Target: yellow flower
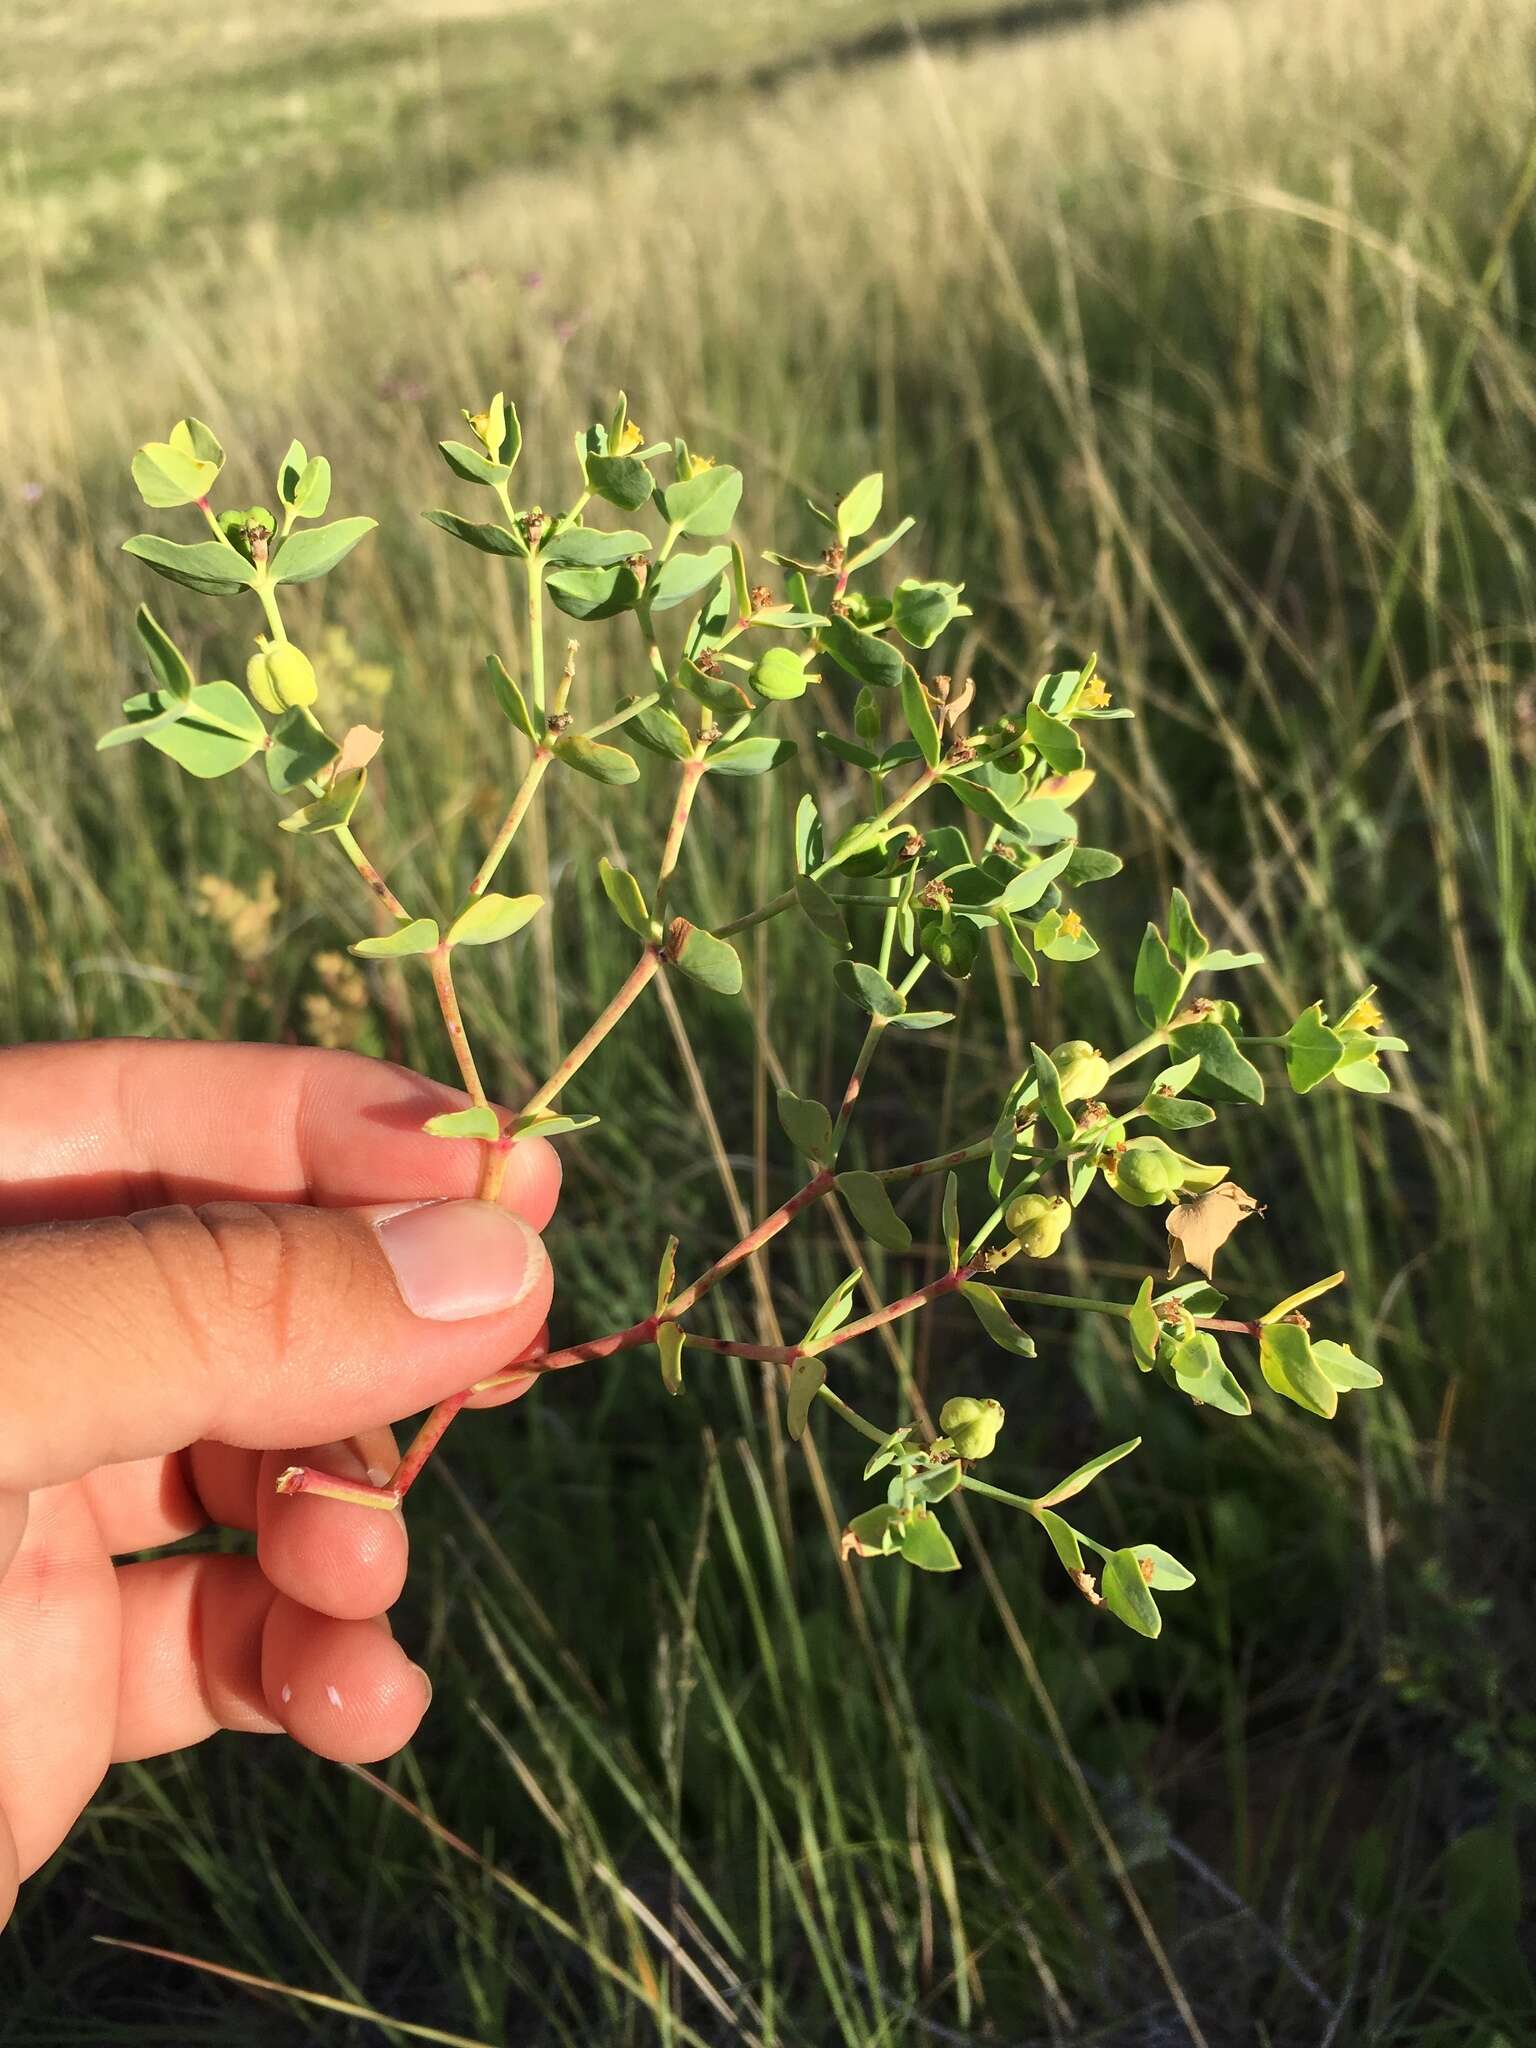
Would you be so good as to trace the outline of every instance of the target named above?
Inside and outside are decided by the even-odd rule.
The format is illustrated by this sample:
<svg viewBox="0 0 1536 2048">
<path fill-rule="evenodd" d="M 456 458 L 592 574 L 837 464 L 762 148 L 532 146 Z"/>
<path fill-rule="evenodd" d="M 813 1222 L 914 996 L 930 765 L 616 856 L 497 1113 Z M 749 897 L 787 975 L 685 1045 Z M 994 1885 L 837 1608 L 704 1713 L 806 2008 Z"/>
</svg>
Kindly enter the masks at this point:
<svg viewBox="0 0 1536 2048">
<path fill-rule="evenodd" d="M 1075 910 L 1070 909 L 1061 915 L 1058 934 L 1062 938 L 1074 939 L 1082 935 L 1084 928 L 1081 918 Z"/>
<path fill-rule="evenodd" d="M 1078 709 L 1101 709 L 1109 706 L 1112 700 L 1111 694 L 1100 677 L 1095 674 L 1078 699 Z"/>
<path fill-rule="evenodd" d="M 1382 1012 L 1368 993 L 1357 1001 L 1340 1021 L 1336 1028 L 1340 1031 L 1360 1031 L 1371 1032 L 1379 1029 L 1385 1021 Z"/>
<path fill-rule="evenodd" d="M 610 454 L 623 455 L 643 445 L 645 437 L 638 424 L 633 419 L 627 420 L 616 441 L 610 449 Z"/>
</svg>

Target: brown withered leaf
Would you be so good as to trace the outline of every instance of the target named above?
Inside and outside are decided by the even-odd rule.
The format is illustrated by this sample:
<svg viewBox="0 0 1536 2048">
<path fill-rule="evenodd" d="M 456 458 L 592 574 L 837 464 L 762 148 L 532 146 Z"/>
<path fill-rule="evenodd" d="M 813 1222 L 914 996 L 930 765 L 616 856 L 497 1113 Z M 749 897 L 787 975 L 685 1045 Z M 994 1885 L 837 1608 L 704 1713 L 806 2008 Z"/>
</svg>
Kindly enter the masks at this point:
<svg viewBox="0 0 1536 2048">
<path fill-rule="evenodd" d="M 383 733 L 363 725 L 354 725 L 345 733 L 337 759 L 332 768 L 332 781 L 367 766 L 378 752 L 383 742 Z"/>
<path fill-rule="evenodd" d="M 1175 1207 L 1167 1214 L 1166 1227 L 1170 1242 L 1169 1278 L 1174 1279 L 1186 1262 L 1210 1280 L 1214 1258 L 1234 1230 L 1248 1216 L 1263 1209 L 1258 1201 L 1235 1183 L 1226 1181 L 1191 1201 Z"/>
</svg>

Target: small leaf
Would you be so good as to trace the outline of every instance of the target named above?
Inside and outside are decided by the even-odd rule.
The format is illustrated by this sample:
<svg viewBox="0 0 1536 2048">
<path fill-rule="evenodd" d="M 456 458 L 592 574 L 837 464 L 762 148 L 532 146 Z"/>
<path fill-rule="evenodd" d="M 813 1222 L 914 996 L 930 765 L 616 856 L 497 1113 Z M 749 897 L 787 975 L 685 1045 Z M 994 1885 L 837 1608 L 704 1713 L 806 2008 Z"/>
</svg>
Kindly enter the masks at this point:
<svg viewBox="0 0 1536 2048">
<path fill-rule="evenodd" d="M 309 835 L 340 830 L 349 823 L 366 785 L 367 770 L 360 771 L 334 782 L 324 796 L 278 820 L 280 829 L 292 833 Z"/>
<path fill-rule="evenodd" d="M 872 1454 L 863 1471 L 862 1478 L 867 1482 L 881 1471 L 897 1461 L 908 1446 L 912 1435 L 913 1425 L 907 1425 L 890 1433 Z"/>
<path fill-rule="evenodd" d="M 1139 1557 L 1133 1549 L 1122 1549 L 1111 1554 L 1105 1562 L 1102 1581 L 1103 1602 L 1119 1620 L 1139 1634 L 1154 1639 L 1161 1633 L 1161 1617 L 1147 1579 L 1143 1574 Z"/>
<path fill-rule="evenodd" d="M 1140 1544 L 1133 1546 L 1145 1578 L 1145 1567 L 1152 1566 L 1152 1576 L 1147 1582 L 1154 1591 L 1172 1592 L 1185 1590 L 1196 1583 L 1196 1575 L 1170 1553 L 1155 1544 Z"/>
<path fill-rule="evenodd" d="M 421 1128 L 429 1135 L 445 1138 L 473 1138 L 494 1142 L 501 1137 L 500 1123 L 495 1110 L 483 1105 L 433 1116 Z"/>
<path fill-rule="evenodd" d="M 236 549 L 213 540 L 189 544 L 175 542 L 148 534 L 133 537 L 123 543 L 123 551 L 142 561 L 173 582 L 204 594 L 229 595 L 255 584 L 256 568 Z"/>
<path fill-rule="evenodd" d="M 1275 1392 L 1310 1412 L 1331 1419 L 1337 1411 L 1338 1390 L 1314 1357 L 1308 1333 L 1297 1323 L 1266 1324 L 1260 1332 L 1260 1364 L 1264 1379 Z"/>
<path fill-rule="evenodd" d="M 833 616 L 819 633 L 819 644 L 841 669 L 861 683 L 879 688 L 897 688 L 909 666 L 899 648 L 873 634 L 861 629 L 845 618 Z"/>
<path fill-rule="evenodd" d="M 1173 1130 L 1182 1130 L 1200 1127 L 1214 1120 L 1216 1112 L 1207 1104 L 1175 1098 L 1163 1098 L 1154 1089 L 1140 1106 L 1139 1111 L 1163 1128 Z"/>
<path fill-rule="evenodd" d="M 146 651 L 151 669 L 160 687 L 168 696 L 184 704 L 189 701 L 194 684 L 194 676 L 189 664 L 146 605 L 141 604 L 136 613 L 135 626 Z"/>
<path fill-rule="evenodd" d="M 941 758 L 942 744 L 939 729 L 928 696 L 915 672 L 907 666 L 900 677 L 900 697 L 907 726 L 924 760 L 929 767 L 937 767 Z"/>
<path fill-rule="evenodd" d="M 339 756 L 339 748 L 302 707 L 296 706 L 281 714 L 272 731 L 265 756 L 268 783 L 276 794 L 285 794 L 326 773 Z"/>
<path fill-rule="evenodd" d="M 730 564 L 730 548 L 721 546 L 700 555 L 674 553 L 651 574 L 645 589 L 646 601 L 651 610 L 658 611 L 674 607 L 715 581 Z"/>
<path fill-rule="evenodd" d="M 431 953 L 439 943 L 439 929 L 435 919 L 418 918 L 409 921 L 387 934 L 365 938 L 350 945 L 348 950 L 360 958 L 396 958 Z"/>
<path fill-rule="evenodd" d="M 1320 1340 L 1312 1344 L 1313 1358 L 1331 1385 L 1339 1392 L 1380 1388 L 1384 1378 L 1377 1369 L 1357 1357 L 1349 1346 L 1330 1340 Z"/>
<path fill-rule="evenodd" d="M 1052 770 L 1058 774 L 1075 774 L 1083 769 L 1086 757 L 1082 745 L 1070 724 L 1054 716 L 1037 703 L 1030 703 L 1026 715 L 1026 728 L 1030 741 Z"/>
<path fill-rule="evenodd" d="M 845 565 L 846 571 L 850 573 L 879 559 L 901 540 L 916 523 L 912 517 L 906 516 L 900 521 L 895 528 L 868 545 L 849 559 Z"/>
<path fill-rule="evenodd" d="M 660 492 L 661 509 L 669 524 L 692 536 L 715 538 L 728 532 L 735 516 L 741 496 L 743 480 L 740 471 L 730 466 L 720 465 L 702 469 L 686 480 L 673 483 Z"/>
<path fill-rule="evenodd" d="M 1101 1473 L 1139 1448 L 1142 1438 L 1136 1437 L 1103 1452 L 1078 1467 L 1035 1500 L 1038 1507 L 1053 1507 L 1083 1492 Z"/>
<path fill-rule="evenodd" d="M 1156 1362 L 1156 1355 L 1164 1326 L 1152 1305 L 1153 1279 L 1149 1274 L 1143 1281 L 1131 1309 L 1128 1321 L 1135 1363 L 1142 1372 L 1151 1372 Z"/>
<path fill-rule="evenodd" d="M 792 1441 L 799 1441 L 804 1434 L 812 1406 L 820 1389 L 828 1377 L 825 1365 L 819 1358 L 802 1356 L 796 1360 L 791 1370 L 787 1396 L 787 1432 Z"/>
<path fill-rule="evenodd" d="M 1309 1284 L 1287 1296 L 1258 1319 L 1262 1323 L 1279 1321 L 1295 1310 L 1333 1290 L 1346 1281 L 1346 1272 L 1341 1269 L 1318 1281 Z"/>
<path fill-rule="evenodd" d="M 650 751 L 668 759 L 681 762 L 691 759 L 694 753 L 694 742 L 687 728 L 675 713 L 660 705 L 652 705 L 638 711 L 625 721 L 629 736 Z"/>
<path fill-rule="evenodd" d="M 1168 926 L 1168 948 L 1173 959 L 1182 969 L 1197 969 L 1210 952 L 1209 942 L 1196 923 L 1187 898 L 1181 889 L 1174 888 L 1171 893 Z"/>
<path fill-rule="evenodd" d="M 497 703 L 510 722 L 531 741 L 538 745 L 541 736 L 527 702 L 519 685 L 496 654 L 486 655 L 486 671 Z"/>
<path fill-rule="evenodd" d="M 1060 1561 L 1082 1590 L 1081 1580 L 1085 1574 L 1084 1558 L 1077 1532 L 1062 1518 L 1047 1510 L 1040 1510 L 1038 1518 L 1045 1530 Z"/>
<path fill-rule="evenodd" d="M 1164 1222 L 1170 1242 L 1170 1279 L 1187 1263 L 1210 1279 L 1214 1257 L 1242 1221 L 1259 1210 L 1258 1201 L 1235 1183 L 1227 1180 L 1191 1201 L 1184 1202 L 1170 1210 Z"/>
<path fill-rule="evenodd" d="M 812 1320 L 802 1344 L 807 1348 L 832 1334 L 846 1322 L 850 1313 L 853 1292 L 862 1274 L 860 1269 L 856 1269 L 845 1277 L 821 1305 Z"/>
<path fill-rule="evenodd" d="M 556 572 L 547 578 L 546 585 L 553 603 L 567 615 L 583 621 L 597 621 L 620 615 L 633 609 L 640 599 L 642 587 L 639 574 L 626 563 L 605 568 L 575 569 Z"/>
<path fill-rule="evenodd" d="M 666 1392 L 674 1396 L 680 1395 L 683 1385 L 682 1357 L 687 1341 L 686 1335 L 680 1325 L 674 1322 L 665 1322 L 657 1330 L 657 1343 L 660 1354 L 662 1383 Z"/>
<path fill-rule="evenodd" d="M 883 1183 L 874 1173 L 863 1171 L 849 1171 L 837 1174 L 835 1185 L 866 1235 L 887 1250 L 904 1253 L 911 1245 L 911 1230 L 894 1209 Z"/>
<path fill-rule="evenodd" d="M 907 579 L 897 585 L 892 598 L 892 619 L 896 629 L 909 644 L 924 649 L 929 648 L 959 614 L 969 616 L 970 608 L 960 601 L 964 586 L 943 582 L 928 583 Z"/>
<path fill-rule="evenodd" d="M 280 544 L 271 559 L 270 576 L 275 584 L 298 584 L 315 580 L 339 564 L 378 523 L 370 517 L 355 517 L 292 534 Z"/>
<path fill-rule="evenodd" d="M 852 943 L 842 911 L 825 889 L 808 875 L 797 875 L 793 886 L 797 904 L 820 937 L 837 953 L 845 954 L 851 951 Z"/>
<path fill-rule="evenodd" d="M 1076 851 L 1070 843 L 1013 876 L 997 900 L 1009 913 L 1020 913 L 1033 908 L 1070 864 Z"/>
<path fill-rule="evenodd" d="M 706 765 L 709 773 L 740 777 L 759 775 L 774 770 L 793 757 L 797 750 L 792 741 L 767 735 L 750 735 L 709 752 Z"/>
<path fill-rule="evenodd" d="M 1102 849 L 1073 845 L 1062 880 L 1069 886 L 1085 885 L 1112 877 L 1122 871 L 1123 861 L 1117 856 Z"/>
<path fill-rule="evenodd" d="M 207 495 L 220 472 L 224 457 L 217 439 L 202 422 L 187 419 L 173 428 L 167 442 L 146 444 L 135 453 L 131 467 L 134 481 L 146 503 L 157 509 L 169 509 L 192 503 Z"/>
<path fill-rule="evenodd" d="M 448 928 L 444 942 L 449 948 L 461 945 L 479 946 L 494 943 L 512 935 L 529 923 L 542 907 L 544 898 L 536 893 L 511 897 L 494 892 L 487 892 L 468 905 Z"/>
<path fill-rule="evenodd" d="M 1036 1355 L 1035 1343 L 1014 1321 L 996 1290 L 984 1283 L 974 1280 L 963 1283 L 960 1291 L 977 1316 L 988 1336 L 1002 1348 L 1016 1356 L 1031 1357 Z"/>
<path fill-rule="evenodd" d="M 515 1117 L 505 1134 L 515 1141 L 533 1137 L 550 1138 L 591 1128 L 601 1121 L 596 1115 L 571 1115 L 544 1109 Z"/>
<path fill-rule="evenodd" d="M 632 530 L 607 531 L 573 525 L 564 529 L 540 549 L 540 559 L 550 568 L 600 568 L 611 567 L 651 552 L 653 544 L 645 534 Z"/>
<path fill-rule="evenodd" d="M 675 950 L 669 950 L 669 956 L 681 970 L 715 992 L 727 996 L 735 996 L 742 987 L 742 968 L 739 956 L 730 944 L 697 927 L 690 926 Z"/>
<path fill-rule="evenodd" d="M 463 480 L 489 487 L 506 482 L 511 474 L 511 466 L 491 459 L 485 451 L 457 441 L 445 440 L 438 444 L 442 456 L 452 472 Z"/>
<path fill-rule="evenodd" d="M 905 1008 L 905 1000 L 894 986 L 870 964 L 845 960 L 838 963 L 834 971 L 834 978 L 839 989 L 857 1005 L 872 1015 L 888 1020 L 901 1014 Z"/>
<path fill-rule="evenodd" d="M 587 456 L 585 465 L 586 481 L 594 493 L 623 510 L 636 511 L 650 500 L 654 489 L 654 478 L 644 462 L 633 456 L 612 456 L 593 453 Z"/>
<path fill-rule="evenodd" d="M 217 681 L 194 687 L 185 700 L 176 701 L 177 721 L 143 735 L 149 744 L 172 759 L 198 779 L 214 779 L 236 770 L 251 758 L 267 739 L 266 728 L 242 691 L 230 681 Z"/>
<path fill-rule="evenodd" d="M 383 744 L 383 732 L 363 725 L 352 725 L 345 731 L 331 774 L 332 780 L 338 780 L 368 766 L 377 755 Z"/>
<path fill-rule="evenodd" d="M 606 858 L 600 858 L 599 875 L 604 892 L 626 926 L 639 938 L 649 941 L 651 934 L 651 912 L 637 879 L 629 870 L 614 867 Z"/>
<path fill-rule="evenodd" d="M 1313 1003 L 1293 1024 L 1285 1038 L 1287 1075 L 1293 1091 L 1299 1095 L 1309 1092 L 1332 1074 L 1339 1065 L 1345 1050 L 1344 1042 L 1339 1034 L 1325 1023 L 1321 1004 Z"/>
<path fill-rule="evenodd" d="M 473 522 L 447 510 L 438 508 L 424 511 L 422 516 L 429 523 L 481 552 L 500 557 L 526 557 L 527 549 L 521 538 L 507 528 L 495 523 Z"/>
<path fill-rule="evenodd" d="M 671 1301 L 676 1276 L 676 1257 L 679 1241 L 675 1235 L 668 1238 L 659 1266 L 655 1294 L 655 1313 L 660 1316 Z"/>
<path fill-rule="evenodd" d="M 888 1504 L 883 1504 L 853 1517 L 843 1531 L 840 1548 L 842 1557 L 853 1555 L 868 1558 L 892 1554 L 895 1546 L 895 1534 L 901 1522 L 901 1510 Z"/>
<path fill-rule="evenodd" d="M 1060 1073 L 1051 1055 L 1042 1047 L 1032 1044 L 1031 1049 L 1034 1065 L 1038 1101 L 1057 1136 L 1064 1143 L 1070 1141 L 1076 1133 L 1075 1119 L 1063 1100 Z"/>
<path fill-rule="evenodd" d="M 1251 1404 L 1246 1393 L 1224 1362 L 1214 1336 L 1209 1331 L 1197 1331 L 1171 1346 L 1170 1360 L 1179 1390 L 1194 1400 L 1226 1413 L 1242 1416 L 1251 1414 Z"/>
<path fill-rule="evenodd" d="M 926 1031 L 941 1027 L 954 1021 L 954 1013 L 938 1011 L 928 1011 L 920 1012 L 907 1011 L 888 1020 L 888 1028 L 909 1031 Z"/>
<path fill-rule="evenodd" d="M 941 1225 L 948 1255 L 948 1270 L 954 1272 L 959 1266 L 961 1245 L 959 1215 L 959 1190 L 958 1177 L 952 1169 L 946 1175 L 941 1212 Z"/>
<path fill-rule="evenodd" d="M 332 481 L 331 468 L 327 458 L 316 456 L 305 463 L 291 499 L 284 502 L 290 502 L 296 516 L 312 519 L 323 516 L 329 503 Z"/>
<path fill-rule="evenodd" d="M 1169 1039 L 1174 1051 L 1184 1055 L 1198 1055 L 1202 1064 L 1196 1084 L 1202 1094 L 1211 1094 L 1215 1100 L 1241 1100 L 1262 1106 L 1265 1094 L 1262 1076 L 1240 1051 L 1228 1028 L 1214 1017 L 1204 1017 L 1176 1028 Z"/>
<path fill-rule="evenodd" d="M 938 1504 L 959 1488 L 963 1477 L 962 1461 L 957 1457 L 925 1472 L 908 1486 L 908 1496 L 912 1503 L 930 1506 Z"/>
<path fill-rule="evenodd" d="M 633 757 L 617 747 L 589 739 L 585 734 L 570 733 L 555 740 L 552 751 L 561 762 L 594 780 L 609 786 L 622 786 L 639 780 L 639 768 Z"/>
<path fill-rule="evenodd" d="M 1146 928 L 1135 968 L 1133 988 L 1138 1015 L 1148 1027 L 1160 1029 L 1170 1022 L 1181 1000 L 1185 983 L 1185 974 L 1174 962 L 1160 932 L 1150 922 Z"/>
<path fill-rule="evenodd" d="M 820 1162 L 825 1160 L 829 1151 L 833 1127 L 830 1114 L 823 1104 L 813 1099 L 801 1099 L 785 1087 L 777 1092 L 777 1108 L 780 1124 L 796 1149 L 812 1160 Z"/>
<path fill-rule="evenodd" d="M 951 1541 L 936 1517 L 920 1508 L 900 1523 L 896 1536 L 897 1548 L 904 1562 L 919 1569 L 932 1572 L 946 1572 L 960 1570 L 960 1561 Z"/>
<path fill-rule="evenodd" d="M 849 541 L 864 534 L 879 516 L 883 500 L 883 473 L 871 473 L 853 484 L 837 502 L 835 522 L 839 540 L 845 547 Z"/>
</svg>

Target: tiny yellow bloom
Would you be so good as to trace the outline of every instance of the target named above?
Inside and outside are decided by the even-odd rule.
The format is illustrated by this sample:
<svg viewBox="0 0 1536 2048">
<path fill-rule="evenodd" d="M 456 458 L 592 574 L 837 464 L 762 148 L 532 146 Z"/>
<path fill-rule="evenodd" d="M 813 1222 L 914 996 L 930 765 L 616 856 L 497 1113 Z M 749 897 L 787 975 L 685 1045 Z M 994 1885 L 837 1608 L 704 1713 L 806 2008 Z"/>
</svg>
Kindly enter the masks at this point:
<svg viewBox="0 0 1536 2048">
<path fill-rule="evenodd" d="M 1335 1028 L 1341 1031 L 1355 1030 L 1368 1032 L 1378 1030 L 1385 1021 L 1382 1012 L 1370 996 L 1365 996 L 1355 1003 Z"/>
<path fill-rule="evenodd" d="M 1061 938 L 1074 939 L 1082 935 L 1084 928 L 1081 918 L 1075 910 L 1070 909 L 1061 915 L 1058 934 Z"/>
<path fill-rule="evenodd" d="M 610 452 L 617 455 L 626 454 L 644 444 L 645 437 L 638 424 L 632 419 L 626 422 Z"/>
<path fill-rule="evenodd" d="M 1101 709 L 1109 706 L 1112 700 L 1111 694 L 1100 677 L 1095 675 L 1078 698 L 1078 709 Z"/>
</svg>

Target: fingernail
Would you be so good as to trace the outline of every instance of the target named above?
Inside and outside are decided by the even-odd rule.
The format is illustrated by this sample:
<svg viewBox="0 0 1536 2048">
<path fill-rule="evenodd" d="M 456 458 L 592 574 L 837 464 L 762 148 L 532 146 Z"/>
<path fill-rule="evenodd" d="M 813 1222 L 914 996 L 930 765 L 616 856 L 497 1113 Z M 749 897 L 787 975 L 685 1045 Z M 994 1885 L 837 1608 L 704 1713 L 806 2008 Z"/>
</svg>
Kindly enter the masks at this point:
<svg viewBox="0 0 1536 2048">
<path fill-rule="evenodd" d="M 473 1199 L 423 1203 L 393 1210 L 375 1220 L 376 1233 L 406 1305 L 418 1317 L 443 1321 L 465 1320 L 513 1308 L 526 1297 L 542 1276 L 547 1258 L 540 1237 L 524 1223 L 496 1204 Z"/>
<path fill-rule="evenodd" d="M 430 1707 L 433 1695 L 433 1686 L 431 1678 L 424 1668 L 413 1663 L 411 1667 L 417 1674 L 421 1682 L 425 1697 L 425 1709 Z"/>
</svg>

